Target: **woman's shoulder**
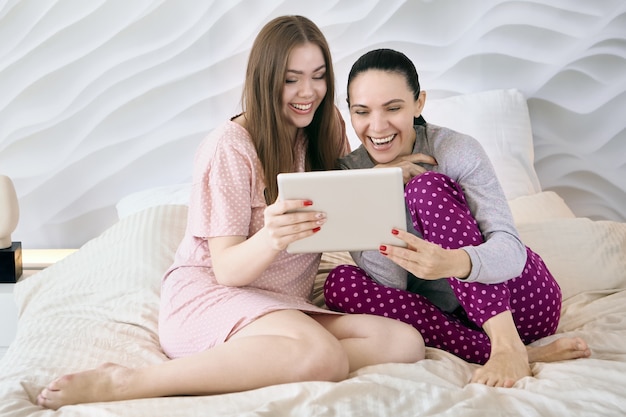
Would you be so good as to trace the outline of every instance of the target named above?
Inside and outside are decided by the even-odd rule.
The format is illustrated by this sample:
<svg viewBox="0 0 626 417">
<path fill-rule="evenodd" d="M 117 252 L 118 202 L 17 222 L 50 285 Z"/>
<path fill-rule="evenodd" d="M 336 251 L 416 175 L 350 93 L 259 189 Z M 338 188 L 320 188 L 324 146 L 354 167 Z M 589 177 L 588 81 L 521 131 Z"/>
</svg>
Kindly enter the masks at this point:
<svg viewBox="0 0 626 417">
<path fill-rule="evenodd" d="M 203 165 L 209 167 L 216 158 L 230 158 L 236 155 L 245 160 L 250 160 L 256 158 L 256 151 L 249 134 L 248 131 L 239 124 L 229 120 L 211 130 L 200 143 L 196 151 L 196 161 L 199 165 Z"/>
<path fill-rule="evenodd" d="M 215 128 L 212 133 L 216 132 L 218 137 L 228 138 L 235 139 L 245 139 L 250 140 L 250 135 L 248 131 L 243 124 L 234 118 L 225 121 L 220 125 Z"/>
<path fill-rule="evenodd" d="M 374 164 L 369 156 L 368 152 L 362 144 L 358 148 L 343 157 L 338 160 L 338 164 L 341 169 L 351 169 L 366 168 L 370 168 L 374 167 Z"/>
<path fill-rule="evenodd" d="M 232 120 L 228 120 L 211 130 L 201 143 L 201 148 L 211 148 L 215 149 L 219 148 L 228 149 L 226 148 L 247 149 L 254 149 L 249 132 L 240 124 Z"/>
<path fill-rule="evenodd" d="M 426 126 L 422 127 L 422 133 L 426 139 L 430 153 L 438 162 L 437 170 L 445 174 L 458 181 L 471 173 L 483 172 L 486 167 L 490 165 L 490 161 L 484 149 L 478 140 L 467 134 L 448 128 L 428 123 Z"/>
<path fill-rule="evenodd" d="M 423 129 L 422 134 L 427 138 L 434 150 L 441 152 L 446 152 L 472 154 L 483 154 L 484 150 L 479 141 L 475 138 L 469 135 L 452 129 L 447 127 L 427 123 L 427 124 L 418 128 Z"/>
<path fill-rule="evenodd" d="M 427 124 L 415 127 L 418 129 L 423 129 L 424 134 L 430 138 L 433 139 L 439 140 L 452 138 L 453 139 L 461 141 L 470 141 L 474 140 L 471 136 L 459 131 L 453 129 L 448 127 L 437 125 L 430 123 L 425 123 Z"/>
</svg>

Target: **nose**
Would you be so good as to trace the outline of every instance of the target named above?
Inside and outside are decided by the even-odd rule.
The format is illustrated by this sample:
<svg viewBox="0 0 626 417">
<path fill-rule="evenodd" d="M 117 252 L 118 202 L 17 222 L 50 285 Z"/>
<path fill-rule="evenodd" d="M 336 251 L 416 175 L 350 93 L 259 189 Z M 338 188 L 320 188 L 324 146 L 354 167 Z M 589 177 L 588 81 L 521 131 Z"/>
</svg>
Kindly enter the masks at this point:
<svg viewBox="0 0 626 417">
<path fill-rule="evenodd" d="M 375 132 L 382 132 L 388 127 L 388 123 L 387 119 L 383 113 L 379 112 L 372 112 L 370 125 L 371 129 Z"/>
<path fill-rule="evenodd" d="M 304 79 L 300 84 L 299 93 L 298 91 L 299 96 L 304 97 L 311 97 L 313 94 L 314 89 L 313 88 L 312 80 L 306 79 Z"/>
</svg>

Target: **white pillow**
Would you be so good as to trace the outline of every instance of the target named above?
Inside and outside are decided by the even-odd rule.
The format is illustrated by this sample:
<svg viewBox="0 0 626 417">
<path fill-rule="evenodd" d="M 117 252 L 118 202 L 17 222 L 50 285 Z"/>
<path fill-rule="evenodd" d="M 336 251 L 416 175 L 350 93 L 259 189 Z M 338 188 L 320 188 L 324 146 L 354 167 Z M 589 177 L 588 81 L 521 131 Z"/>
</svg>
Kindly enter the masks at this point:
<svg viewBox="0 0 626 417">
<path fill-rule="evenodd" d="M 515 89 L 507 90 L 497 90 L 454 96 L 442 99 L 427 100 L 422 114 L 427 122 L 446 127 L 470 135 L 481 143 L 494 167 L 508 200 L 521 196 L 533 194 L 542 191 L 534 166 L 534 157 L 533 140 L 530 119 L 526 101 L 521 92 Z"/>
<path fill-rule="evenodd" d="M 514 220 L 516 224 L 532 222 L 557 218 L 574 218 L 575 215 L 560 196 L 552 191 L 543 191 L 536 194 L 518 197 L 512 200 L 508 201 Z"/>
<path fill-rule="evenodd" d="M 523 242 L 541 256 L 561 287 L 564 300 L 582 292 L 598 290 L 621 289 L 626 288 L 626 224 L 612 221 L 593 221 L 587 218 L 563 218 L 518 224 L 518 230 Z"/>
<path fill-rule="evenodd" d="M 120 200 L 116 205 L 116 209 L 119 219 L 121 219 L 135 213 L 151 207 L 163 205 L 188 205 L 190 196 L 191 183 L 180 184 L 153 188 L 129 194 Z"/>
</svg>

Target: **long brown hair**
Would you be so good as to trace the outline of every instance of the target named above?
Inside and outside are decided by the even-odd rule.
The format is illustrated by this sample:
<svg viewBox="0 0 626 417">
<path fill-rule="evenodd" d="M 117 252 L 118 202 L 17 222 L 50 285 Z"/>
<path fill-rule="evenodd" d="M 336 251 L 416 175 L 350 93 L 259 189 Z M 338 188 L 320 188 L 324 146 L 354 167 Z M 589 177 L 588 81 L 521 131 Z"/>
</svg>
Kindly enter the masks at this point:
<svg viewBox="0 0 626 417">
<path fill-rule="evenodd" d="M 311 124 L 303 129 L 307 139 L 306 163 L 305 170 L 326 170 L 335 168 L 336 160 L 342 155 L 342 132 L 335 104 L 335 83 L 330 50 L 326 40 L 320 29 L 310 20 L 301 16 L 283 16 L 274 19 L 265 25 L 255 39 L 249 57 L 242 99 L 246 120 L 246 126 L 254 144 L 264 172 L 266 187 L 266 200 L 269 204 L 277 198 L 278 192 L 276 180 L 277 173 L 294 171 L 295 165 L 295 156 L 293 152 L 293 136 L 283 113 L 282 106 L 282 95 L 285 83 L 288 59 L 293 48 L 309 42 L 319 46 L 324 57 L 326 68 L 326 80 L 327 92 L 315 114 Z"/>
</svg>

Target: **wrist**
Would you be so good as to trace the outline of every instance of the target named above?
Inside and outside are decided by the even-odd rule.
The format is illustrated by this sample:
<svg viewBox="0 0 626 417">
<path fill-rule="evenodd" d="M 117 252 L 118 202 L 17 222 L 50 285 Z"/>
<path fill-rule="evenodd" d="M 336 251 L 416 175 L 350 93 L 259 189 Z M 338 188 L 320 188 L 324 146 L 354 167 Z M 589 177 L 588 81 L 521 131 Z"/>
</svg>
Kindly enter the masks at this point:
<svg viewBox="0 0 626 417">
<path fill-rule="evenodd" d="M 451 275 L 460 280 L 464 280 L 468 278 L 472 270 L 472 266 L 471 259 L 469 255 L 465 250 L 461 249 L 457 249 L 452 251 L 455 256 L 455 262 L 452 264 L 455 265 L 455 273 Z"/>
<path fill-rule="evenodd" d="M 263 250 L 275 256 L 287 247 L 281 248 L 277 241 L 273 238 L 271 233 L 268 228 L 265 226 L 258 231 L 253 237 L 259 237 L 261 238 L 259 243 L 263 245 Z"/>
</svg>

